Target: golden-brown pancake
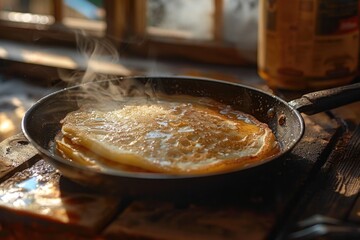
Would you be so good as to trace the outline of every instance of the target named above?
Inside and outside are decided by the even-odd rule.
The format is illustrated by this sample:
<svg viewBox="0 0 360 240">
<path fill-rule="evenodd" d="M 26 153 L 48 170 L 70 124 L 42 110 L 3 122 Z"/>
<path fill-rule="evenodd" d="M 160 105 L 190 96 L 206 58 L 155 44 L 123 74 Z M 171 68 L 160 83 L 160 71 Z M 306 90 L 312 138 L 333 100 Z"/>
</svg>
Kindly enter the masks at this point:
<svg viewBox="0 0 360 240">
<path fill-rule="evenodd" d="M 74 144 L 71 140 L 65 137 L 61 137 L 60 139 L 56 140 L 57 149 L 61 154 L 64 158 L 70 161 L 76 162 L 82 165 L 92 168 L 104 171 L 111 170 L 116 170 L 136 172 L 146 172 L 146 170 L 135 167 L 129 165 L 125 165 L 119 162 L 113 161 L 106 159 L 79 145 Z"/>
<path fill-rule="evenodd" d="M 260 122 L 251 116 L 209 99 L 190 97 L 188 95 L 154 100 L 143 98 L 133 98 L 123 102 L 99 104 L 95 106 L 88 105 L 68 114 L 63 120 L 62 133 L 68 140 L 67 146 L 79 146 L 99 156 L 102 160 L 143 169 L 147 171 L 176 174 L 208 173 L 240 168 L 252 163 L 258 162 L 279 151 L 275 137 L 266 124 Z M 60 141 L 56 146 L 70 158 L 74 157 Z"/>
</svg>

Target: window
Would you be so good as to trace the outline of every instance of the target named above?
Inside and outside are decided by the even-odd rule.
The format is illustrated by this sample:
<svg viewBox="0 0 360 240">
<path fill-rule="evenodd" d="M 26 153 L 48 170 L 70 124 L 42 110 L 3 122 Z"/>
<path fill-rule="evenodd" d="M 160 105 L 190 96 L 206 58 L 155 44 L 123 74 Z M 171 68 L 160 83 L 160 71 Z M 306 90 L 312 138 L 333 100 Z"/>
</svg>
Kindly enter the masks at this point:
<svg viewBox="0 0 360 240">
<path fill-rule="evenodd" d="M 73 30 L 77 29 L 98 38 L 106 37 L 116 44 L 119 50 L 128 53 L 151 57 L 172 57 L 192 59 L 207 62 L 239 65 L 255 61 L 257 29 L 257 0 L 251 0 L 19 0 L 15 1 L 9 0 L 2 0 L 0 7 L 0 31 L 4 33 L 5 38 L 28 41 L 36 40 L 39 42 L 67 44 L 74 44 L 75 40 Z"/>
</svg>

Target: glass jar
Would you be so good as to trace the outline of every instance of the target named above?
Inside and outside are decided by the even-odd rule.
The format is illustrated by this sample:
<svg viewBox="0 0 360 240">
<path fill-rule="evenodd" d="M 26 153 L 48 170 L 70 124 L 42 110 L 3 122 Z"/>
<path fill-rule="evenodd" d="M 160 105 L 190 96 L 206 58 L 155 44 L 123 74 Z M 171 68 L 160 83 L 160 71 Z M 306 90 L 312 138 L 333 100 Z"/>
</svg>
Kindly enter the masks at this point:
<svg viewBox="0 0 360 240">
<path fill-rule="evenodd" d="M 270 87 L 284 89 L 296 90 L 307 89 L 319 89 L 341 85 L 351 82 L 358 73 L 359 25 L 358 21 L 359 5 L 359 0 L 260 0 L 259 13 L 258 67 L 259 75 L 266 80 Z"/>
</svg>

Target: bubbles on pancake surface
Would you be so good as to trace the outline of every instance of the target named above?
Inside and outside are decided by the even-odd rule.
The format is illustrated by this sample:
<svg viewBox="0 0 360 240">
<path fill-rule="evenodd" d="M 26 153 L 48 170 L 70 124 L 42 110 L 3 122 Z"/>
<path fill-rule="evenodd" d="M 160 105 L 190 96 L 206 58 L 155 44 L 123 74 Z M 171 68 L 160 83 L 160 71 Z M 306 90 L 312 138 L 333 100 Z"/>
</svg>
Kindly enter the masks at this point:
<svg viewBox="0 0 360 240">
<path fill-rule="evenodd" d="M 211 167 L 220 164 L 226 165 L 240 158 L 253 158 L 265 145 L 265 137 L 268 133 L 265 129 L 266 125 L 259 122 L 254 118 L 230 107 L 211 100 L 186 96 L 180 96 L 162 99 L 131 98 L 125 101 L 115 103 L 104 103 L 94 106 L 84 106 L 79 110 L 68 115 L 64 120 L 63 131 L 65 136 L 84 138 L 75 144 L 86 144 L 87 140 L 99 144 L 97 154 L 102 154 L 102 157 L 132 165 L 154 171 L 175 173 L 190 172 Z M 118 154 L 130 153 L 140 157 L 133 161 L 113 157 Z M 109 154 L 106 152 L 116 148 L 116 153 Z"/>
</svg>

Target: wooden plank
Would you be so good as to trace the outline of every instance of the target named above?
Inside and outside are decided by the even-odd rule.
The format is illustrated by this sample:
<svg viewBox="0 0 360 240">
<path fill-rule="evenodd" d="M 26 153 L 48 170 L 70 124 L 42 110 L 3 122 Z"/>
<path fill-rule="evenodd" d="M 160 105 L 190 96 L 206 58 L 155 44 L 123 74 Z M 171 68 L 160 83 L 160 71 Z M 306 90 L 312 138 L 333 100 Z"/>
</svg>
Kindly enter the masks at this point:
<svg viewBox="0 0 360 240">
<path fill-rule="evenodd" d="M 23 134 L 18 134 L 6 139 L 0 143 L 0 182 L 3 181 L 10 176 L 15 172 L 30 166 L 35 162 L 40 159 L 38 152 L 28 141 Z"/>
<path fill-rule="evenodd" d="M 59 172 L 46 162 L 44 160 L 40 160 L 31 167 L 22 171 L 17 173 L 6 181 L 0 184 L 0 221 L 10 226 L 15 225 L 29 226 L 29 229 L 36 228 L 40 232 L 42 227 L 48 226 L 58 233 L 60 228 L 75 231 L 84 234 L 94 234 L 103 228 L 106 223 L 117 213 L 117 208 L 121 200 L 117 197 L 96 194 L 62 177 Z"/>
<path fill-rule="evenodd" d="M 306 209 L 301 208 L 301 218 L 305 218 L 316 213 L 341 220 L 345 220 L 359 193 L 360 187 L 360 118 L 359 111 L 360 103 L 356 103 L 333 110 L 332 113 L 342 121 L 344 125 L 344 132 L 317 176 L 308 191 L 310 193 L 314 194 L 310 200 Z M 319 205 L 320 201 L 323 204 Z"/>
<path fill-rule="evenodd" d="M 187 239 L 204 239 L 208 240 L 233 239 L 248 239 L 246 240 L 264 239 L 275 219 L 271 211 L 258 213 L 255 211 L 236 206 L 206 205 L 208 206 L 200 205 L 176 206 L 174 203 L 154 201 L 136 201 L 129 206 L 113 223 L 105 232 L 106 237 L 130 239 L 170 239 L 174 240 Z"/>
</svg>

